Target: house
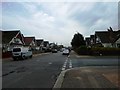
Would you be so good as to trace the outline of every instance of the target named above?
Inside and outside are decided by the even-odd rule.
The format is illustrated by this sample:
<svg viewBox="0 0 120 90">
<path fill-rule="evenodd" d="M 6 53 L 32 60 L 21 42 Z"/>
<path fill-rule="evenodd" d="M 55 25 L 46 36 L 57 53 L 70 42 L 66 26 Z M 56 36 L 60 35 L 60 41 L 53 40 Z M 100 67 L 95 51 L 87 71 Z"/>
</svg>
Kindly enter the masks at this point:
<svg viewBox="0 0 120 90">
<path fill-rule="evenodd" d="M 86 45 L 87 47 L 91 47 L 91 42 L 90 44 L 91 40 L 90 42 L 90 37 L 86 37 L 85 39 Z"/>
<path fill-rule="evenodd" d="M 50 43 L 49 45 L 52 50 L 55 46 L 55 43 Z"/>
<path fill-rule="evenodd" d="M 25 46 L 29 47 L 33 50 L 36 50 L 36 42 L 35 37 L 24 37 Z"/>
<path fill-rule="evenodd" d="M 116 48 L 120 47 L 120 30 L 116 31 L 109 30 L 107 31 L 96 31 L 95 34 L 95 38 L 96 36 L 95 42 L 96 44 L 100 43 L 105 47 L 116 47 Z"/>
<path fill-rule="evenodd" d="M 0 59 L 2 55 L 2 31 L 0 29 Z"/>
<path fill-rule="evenodd" d="M 43 44 L 43 49 L 41 49 L 45 52 L 51 51 L 50 50 L 49 41 L 44 41 Z"/>
<path fill-rule="evenodd" d="M 119 38 L 115 41 L 114 46 L 120 48 L 120 36 L 119 34 Z"/>
<path fill-rule="evenodd" d="M 23 46 L 25 43 L 24 42 L 24 38 L 23 34 L 21 34 L 20 30 L 16 30 L 14 31 L 2 31 L 2 51 L 4 52 L 8 51 L 12 51 L 13 47 L 19 46 Z"/>
<path fill-rule="evenodd" d="M 63 46 L 60 45 L 57 45 L 57 43 L 50 43 L 49 46 L 51 49 L 58 49 Z"/>
<path fill-rule="evenodd" d="M 36 48 L 37 50 L 42 51 L 43 49 L 44 44 L 44 40 L 42 39 L 36 39 L 36 46 L 37 44 Z"/>
<path fill-rule="evenodd" d="M 95 35 L 90 35 L 90 45 L 93 46 L 95 45 Z"/>
<path fill-rule="evenodd" d="M 49 41 L 44 41 L 44 48 L 47 48 L 48 50 L 49 46 Z"/>
<path fill-rule="evenodd" d="M 2 48 L 2 31 L 0 29 L 0 51 Z"/>
<path fill-rule="evenodd" d="M 90 35 L 90 37 L 86 37 L 85 40 L 87 48 L 88 47 L 94 47 L 95 45 L 95 35 Z"/>
</svg>

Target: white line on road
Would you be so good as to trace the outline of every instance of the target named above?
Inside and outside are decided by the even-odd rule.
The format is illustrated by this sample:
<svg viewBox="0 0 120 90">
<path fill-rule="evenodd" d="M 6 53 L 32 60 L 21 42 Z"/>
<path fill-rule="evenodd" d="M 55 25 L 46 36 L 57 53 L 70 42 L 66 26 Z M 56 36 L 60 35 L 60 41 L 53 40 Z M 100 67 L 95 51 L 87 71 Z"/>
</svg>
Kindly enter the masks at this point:
<svg viewBox="0 0 120 90">
<path fill-rule="evenodd" d="M 62 71 L 65 70 L 66 66 L 67 66 L 68 58 L 67 58 L 64 63 L 62 69 Z"/>
<path fill-rule="evenodd" d="M 72 67 L 72 61 L 67 57 L 63 65 L 62 70 L 62 71 L 66 69 L 67 65 L 68 63 L 69 65 L 69 69 L 73 68 Z"/>
<path fill-rule="evenodd" d="M 69 67 L 71 70 L 72 67 L 72 63 L 70 59 L 69 61 Z"/>
<path fill-rule="evenodd" d="M 51 65 L 53 63 L 51 62 L 47 63 Z"/>
<path fill-rule="evenodd" d="M 66 70 L 64 69 L 66 68 L 62 68 L 62 71 Z"/>
<path fill-rule="evenodd" d="M 68 59 L 70 56 L 71 55 L 68 55 Z"/>
</svg>

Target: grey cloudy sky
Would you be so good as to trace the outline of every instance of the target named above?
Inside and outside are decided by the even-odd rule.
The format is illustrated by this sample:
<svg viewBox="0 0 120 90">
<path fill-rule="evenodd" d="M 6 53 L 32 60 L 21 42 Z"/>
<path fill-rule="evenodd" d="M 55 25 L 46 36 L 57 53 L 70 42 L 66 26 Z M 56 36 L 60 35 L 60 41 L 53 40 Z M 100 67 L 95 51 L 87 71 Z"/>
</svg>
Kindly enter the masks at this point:
<svg viewBox="0 0 120 90">
<path fill-rule="evenodd" d="M 72 41 L 73 35 L 77 32 L 82 33 L 84 37 L 94 34 L 95 31 L 102 30 L 107 30 L 110 26 L 115 30 L 119 29 L 118 28 L 118 2 L 72 2 L 9 2 L 5 1 L 7 2 L 1 2 L 2 12 L 2 14 L 0 14 L 0 17 L 2 17 L 2 21 L 0 21 L 1 25 L 2 25 L 0 28 L 4 29 L 5 30 L 16 29 L 20 29 L 22 33 L 26 36 L 34 36 L 37 38 L 42 38 L 51 42 L 55 42 L 59 44 L 70 45 L 71 39 Z"/>
</svg>

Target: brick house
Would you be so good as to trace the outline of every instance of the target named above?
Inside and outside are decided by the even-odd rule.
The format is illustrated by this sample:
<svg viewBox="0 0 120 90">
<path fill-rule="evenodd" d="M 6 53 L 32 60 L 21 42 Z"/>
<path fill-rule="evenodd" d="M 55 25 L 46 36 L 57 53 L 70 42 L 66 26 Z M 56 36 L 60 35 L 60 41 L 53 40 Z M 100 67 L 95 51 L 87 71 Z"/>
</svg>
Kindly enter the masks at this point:
<svg viewBox="0 0 120 90">
<path fill-rule="evenodd" d="M 25 43 L 24 42 L 24 38 L 23 34 L 21 34 L 20 30 L 15 30 L 17 31 L 2 31 L 2 51 L 4 52 L 8 51 L 12 51 L 13 47 L 19 46 L 23 46 Z"/>
<path fill-rule="evenodd" d="M 36 42 L 35 37 L 24 37 L 25 46 L 28 47 L 29 47 L 33 50 L 36 50 Z"/>
<path fill-rule="evenodd" d="M 120 48 L 120 30 L 113 31 L 111 27 L 109 27 L 111 28 L 106 30 L 108 31 L 95 31 L 95 34 L 94 35 L 90 35 L 90 37 L 86 37 L 85 39 L 87 48 L 88 47 L 111 47 Z"/>
<path fill-rule="evenodd" d="M 90 38 L 91 37 L 86 37 L 85 39 L 86 45 L 87 47 L 91 47 Z"/>
<path fill-rule="evenodd" d="M 96 37 L 95 42 L 96 44 L 100 43 L 105 47 L 114 47 L 119 48 L 120 46 L 120 30 L 116 31 L 99 31 L 95 32 L 95 39 Z"/>
<path fill-rule="evenodd" d="M 36 39 L 36 45 L 37 43 L 36 49 L 40 51 L 44 50 L 43 49 L 44 44 L 44 40 L 42 39 Z"/>
</svg>

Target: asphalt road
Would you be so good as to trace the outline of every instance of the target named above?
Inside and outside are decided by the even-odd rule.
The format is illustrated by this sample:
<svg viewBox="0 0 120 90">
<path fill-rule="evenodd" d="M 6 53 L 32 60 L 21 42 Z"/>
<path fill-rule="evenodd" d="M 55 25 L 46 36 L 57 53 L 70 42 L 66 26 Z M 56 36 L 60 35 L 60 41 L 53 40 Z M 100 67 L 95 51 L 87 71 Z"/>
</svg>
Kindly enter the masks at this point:
<svg viewBox="0 0 120 90">
<path fill-rule="evenodd" d="M 32 59 L 28 59 L 21 61 L 13 61 L 3 62 L 2 65 L 2 88 L 52 88 L 54 85 L 57 78 L 61 72 L 62 71 L 68 69 L 77 67 L 90 66 L 117 66 L 118 64 L 118 57 L 86 57 L 78 56 L 73 53 L 71 53 L 69 57 L 66 56 L 61 54 L 60 52 L 56 53 L 49 53 L 41 55 L 34 56 Z"/>
<path fill-rule="evenodd" d="M 51 54 L 40 55 L 36 56 L 31 59 L 29 59 L 22 61 L 15 61 L 7 62 L 3 63 L 3 88 L 52 88 L 56 80 L 58 75 L 60 74 L 61 70 L 61 68 L 63 64 L 66 59 L 67 56 L 62 56 L 61 53 L 49 53 Z"/>
</svg>

